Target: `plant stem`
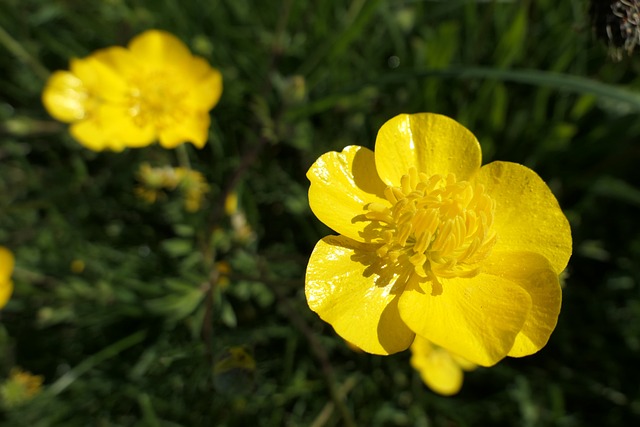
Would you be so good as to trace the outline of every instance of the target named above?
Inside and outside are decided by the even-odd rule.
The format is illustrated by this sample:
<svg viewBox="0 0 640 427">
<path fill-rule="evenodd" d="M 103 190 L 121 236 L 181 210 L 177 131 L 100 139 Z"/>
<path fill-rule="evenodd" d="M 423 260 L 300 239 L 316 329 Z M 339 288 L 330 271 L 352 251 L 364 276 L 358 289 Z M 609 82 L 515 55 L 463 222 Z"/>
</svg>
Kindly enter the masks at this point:
<svg viewBox="0 0 640 427">
<path fill-rule="evenodd" d="M 14 38 L 0 25 L 0 44 L 3 45 L 21 61 L 29 65 L 34 73 L 43 80 L 47 80 L 51 74 L 38 60 L 23 47 L 23 45 Z"/>
</svg>

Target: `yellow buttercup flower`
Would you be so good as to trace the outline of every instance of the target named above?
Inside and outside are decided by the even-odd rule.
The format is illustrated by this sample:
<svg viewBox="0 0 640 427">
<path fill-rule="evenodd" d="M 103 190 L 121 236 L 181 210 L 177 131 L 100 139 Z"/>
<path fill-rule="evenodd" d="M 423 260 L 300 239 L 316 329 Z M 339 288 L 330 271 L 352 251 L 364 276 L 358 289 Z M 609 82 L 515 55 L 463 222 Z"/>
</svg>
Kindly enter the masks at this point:
<svg viewBox="0 0 640 427">
<path fill-rule="evenodd" d="M 7 248 L 0 246 L 0 308 L 4 307 L 8 301 L 13 291 L 13 283 L 11 279 L 15 263 L 14 255 Z"/>
<path fill-rule="evenodd" d="M 85 58 L 71 60 L 70 71 L 58 71 L 52 74 L 43 92 L 42 99 L 47 110 L 54 118 L 71 124 L 70 131 L 73 137 L 87 148 L 97 151 L 108 149 L 118 151 L 128 147 L 143 147 L 157 140 L 164 148 L 172 148 L 189 141 L 199 148 L 203 147 L 207 140 L 210 123 L 209 111 L 217 104 L 222 92 L 222 78 L 219 71 L 211 67 L 203 58 L 192 55 L 188 48 L 176 37 L 164 31 L 149 30 L 132 39 L 127 48 L 116 46 L 99 50 Z"/>
<path fill-rule="evenodd" d="M 195 212 L 199 211 L 202 205 L 202 202 L 206 194 L 210 191 L 210 187 L 201 173 L 196 171 L 184 168 L 175 168 L 181 176 L 181 184 L 184 196 L 184 203 L 185 209 L 189 212 Z"/>
<path fill-rule="evenodd" d="M 417 336 L 410 347 L 412 355 L 410 360 L 411 366 L 418 371 L 423 381 L 431 390 L 442 395 L 449 396 L 458 393 L 462 387 L 464 371 L 470 371 L 476 368 L 475 364 L 443 348 L 434 345 L 430 342 L 422 337 Z"/>
<path fill-rule="evenodd" d="M 341 152 L 330 152 L 321 156 L 308 171 L 310 205 L 316 217 L 341 235 L 324 237 L 314 248 L 306 271 L 306 296 L 310 308 L 331 325 L 341 337 L 372 354 L 388 354 L 404 350 L 410 346 L 416 334 L 481 366 L 491 366 L 506 356 L 520 357 L 534 353 L 545 345 L 556 324 L 561 302 L 561 289 L 557 278 L 567 265 L 572 245 L 569 224 L 549 188 L 535 172 L 521 165 L 507 162 L 494 162 L 481 167 L 481 148 L 474 135 L 459 123 L 445 116 L 424 113 L 397 116 L 384 124 L 377 135 L 375 153 L 365 147 L 349 146 Z"/>
</svg>

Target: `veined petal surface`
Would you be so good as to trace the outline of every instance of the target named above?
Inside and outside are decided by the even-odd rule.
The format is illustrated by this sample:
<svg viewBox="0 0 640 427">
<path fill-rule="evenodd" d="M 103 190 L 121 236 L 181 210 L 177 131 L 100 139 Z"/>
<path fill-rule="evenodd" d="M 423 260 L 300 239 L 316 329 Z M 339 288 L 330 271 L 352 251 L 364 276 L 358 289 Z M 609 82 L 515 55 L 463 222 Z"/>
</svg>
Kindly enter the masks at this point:
<svg viewBox="0 0 640 427">
<path fill-rule="evenodd" d="M 531 252 L 494 252 L 485 262 L 483 269 L 487 274 L 494 275 L 509 279 L 522 287 L 530 295 L 532 302 L 532 306 L 521 331 L 517 336 L 513 346 L 508 355 L 512 357 L 522 357 L 535 353 L 545 346 L 551 334 L 555 328 L 561 307 L 562 293 L 558 277 L 549 261 L 541 255 Z"/>
<path fill-rule="evenodd" d="M 398 293 L 401 289 L 406 276 L 394 271 L 386 271 L 384 267 L 377 264 L 379 260 L 371 245 L 359 243 L 342 236 L 328 236 L 319 241 L 313 251 L 307 268 L 305 292 L 309 307 L 325 321 L 331 324 L 337 333 L 344 339 L 367 352 L 375 354 L 390 354 L 404 350 L 409 347 L 414 338 L 414 334 L 400 318 L 397 307 Z"/>
<path fill-rule="evenodd" d="M 455 174 L 458 181 L 467 180 L 473 177 L 480 167 L 481 163 L 481 150 L 478 141 L 470 131 L 454 120 L 445 116 L 429 113 L 401 114 L 391 119 L 384 124 L 379 131 L 376 139 L 375 158 L 376 167 L 380 177 L 388 185 L 399 186 L 403 175 L 407 174 L 412 167 L 429 176 L 437 174 L 446 176 L 450 173 Z"/>
<path fill-rule="evenodd" d="M 358 146 L 348 146 L 341 152 L 329 152 L 321 156 L 311 167 L 306 174 L 311 183 L 308 196 L 311 209 L 319 220 L 338 233 L 360 242 L 366 242 L 370 240 L 365 229 L 370 222 L 364 218 L 366 204 L 373 202 L 390 205 L 384 197 L 385 184 L 381 181 L 376 172 L 373 152 L 366 148 Z"/>
<path fill-rule="evenodd" d="M 493 162 L 482 167 L 476 178 L 476 182 L 484 185 L 486 193 L 496 202 L 493 226 L 498 236 L 494 251 L 527 251 L 539 253 L 549 260 L 556 273 L 562 272 L 567 264 L 572 252 L 572 242 L 570 226 L 555 197 L 544 181 L 532 170 L 519 164 L 508 162 Z"/>
<path fill-rule="evenodd" d="M 407 284 L 401 296 L 398 306 L 402 320 L 417 334 L 446 349 L 481 366 L 492 366 L 506 356 L 513 346 L 517 334 L 521 331 L 531 307 L 531 297 L 521 286 L 505 278 L 481 273 L 471 278 L 440 278 L 441 286 L 434 286 L 428 281 L 419 282 L 417 274 Z"/>
</svg>

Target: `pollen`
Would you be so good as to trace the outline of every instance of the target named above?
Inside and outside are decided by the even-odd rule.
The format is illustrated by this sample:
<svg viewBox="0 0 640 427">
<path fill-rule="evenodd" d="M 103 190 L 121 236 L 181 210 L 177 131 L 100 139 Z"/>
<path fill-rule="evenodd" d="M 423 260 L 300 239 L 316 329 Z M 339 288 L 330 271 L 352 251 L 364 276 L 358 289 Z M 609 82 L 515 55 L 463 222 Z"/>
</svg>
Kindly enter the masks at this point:
<svg viewBox="0 0 640 427">
<path fill-rule="evenodd" d="M 495 202 L 486 194 L 482 185 L 457 180 L 454 174 L 428 176 L 412 168 L 401 178 L 400 187 L 388 186 L 384 192 L 387 203 L 372 203 L 365 206 L 367 219 L 371 221 L 371 228 L 377 236 L 376 241 L 380 244 L 376 254 L 390 264 L 409 263 L 419 276 L 432 279 L 439 277 L 471 277 L 479 272 L 481 261 L 488 257 L 496 241 L 496 233 L 492 230 Z"/>
</svg>

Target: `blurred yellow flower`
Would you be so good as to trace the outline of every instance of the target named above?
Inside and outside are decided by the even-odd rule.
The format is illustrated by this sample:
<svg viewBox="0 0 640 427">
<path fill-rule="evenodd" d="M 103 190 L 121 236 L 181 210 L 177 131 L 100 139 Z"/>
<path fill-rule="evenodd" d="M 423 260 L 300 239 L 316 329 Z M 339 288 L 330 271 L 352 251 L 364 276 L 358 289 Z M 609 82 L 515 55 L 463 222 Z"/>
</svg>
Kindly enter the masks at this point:
<svg viewBox="0 0 640 427">
<path fill-rule="evenodd" d="M 9 378 L 0 385 L 0 400 L 4 406 L 9 408 L 19 406 L 32 398 L 41 392 L 43 382 L 44 378 L 39 375 L 34 375 L 29 372 L 16 368 L 12 368 L 9 375 Z"/>
<path fill-rule="evenodd" d="M 217 285 L 222 291 L 229 287 L 230 281 L 229 277 L 232 271 L 230 264 L 226 261 L 220 261 L 215 263 L 215 268 L 218 274 L 217 279 Z"/>
<path fill-rule="evenodd" d="M 470 371 L 476 368 L 475 364 L 443 348 L 433 345 L 431 342 L 417 335 L 410 348 L 412 353 L 410 363 L 419 373 L 423 381 L 431 390 L 442 395 L 449 396 L 458 393 L 462 386 L 464 371 Z"/>
<path fill-rule="evenodd" d="M 0 309 L 6 305 L 13 291 L 13 283 L 11 279 L 15 263 L 14 257 L 11 251 L 4 247 L 0 246 Z"/>
<path fill-rule="evenodd" d="M 250 350 L 244 346 L 236 346 L 228 348 L 217 357 L 213 368 L 214 380 L 214 388 L 221 393 L 230 394 L 241 394 L 250 391 L 253 387 L 256 371 L 256 362 Z"/>
<path fill-rule="evenodd" d="M 177 172 L 180 176 L 181 182 L 181 187 L 184 194 L 184 201 L 185 209 L 189 212 L 196 212 L 200 210 L 205 194 L 209 192 L 210 188 L 203 175 L 199 172 L 190 169 L 182 168 L 176 168 Z"/>
<path fill-rule="evenodd" d="M 70 269 L 73 273 L 80 274 L 84 271 L 86 266 L 84 261 L 80 259 L 75 259 L 71 262 L 70 267 Z"/>
<path fill-rule="evenodd" d="M 238 196 L 236 192 L 230 192 L 225 199 L 224 208 L 226 214 L 230 216 L 234 215 L 238 210 Z"/>
<path fill-rule="evenodd" d="M 188 48 L 176 37 L 164 31 L 149 30 L 132 39 L 127 48 L 116 46 L 99 50 L 85 58 L 71 60 L 70 71 L 55 71 L 48 81 L 42 95 L 43 104 L 54 118 L 71 124 L 70 131 L 73 137 L 84 146 L 95 151 L 107 149 L 119 151 L 127 147 L 143 147 L 157 140 L 164 148 L 172 148 L 189 141 L 199 148 L 203 147 L 207 141 L 210 122 L 209 111 L 217 104 L 222 92 L 222 78 L 220 72 L 209 65 L 205 59 L 192 55 Z"/>
<path fill-rule="evenodd" d="M 339 152 L 330 152 L 321 156 L 308 171 L 310 207 L 319 219 L 341 235 L 324 237 L 313 249 L 306 272 L 306 296 L 310 308 L 331 325 L 341 337 L 370 353 L 388 354 L 404 350 L 410 346 L 416 334 L 479 365 L 491 366 L 506 356 L 520 357 L 534 353 L 545 345 L 556 324 L 561 302 L 561 289 L 557 278 L 567 265 L 572 245 L 569 224 L 551 191 L 536 173 L 522 165 L 506 162 L 494 162 L 482 167 L 480 145 L 472 133 L 454 120 L 440 115 L 423 113 L 412 115 L 399 115 L 385 123 L 379 131 L 374 152 L 364 147 L 350 146 Z"/>
<path fill-rule="evenodd" d="M 138 179 L 143 184 L 135 189 L 137 196 L 149 203 L 155 203 L 159 197 L 165 196 L 162 190 L 174 190 L 179 187 L 183 194 L 185 210 L 189 212 L 197 212 L 201 207 L 205 194 L 209 192 L 210 188 L 204 177 L 200 172 L 185 168 L 168 166 L 162 167 L 152 167 L 147 163 L 142 163 L 138 171 Z"/>
</svg>

